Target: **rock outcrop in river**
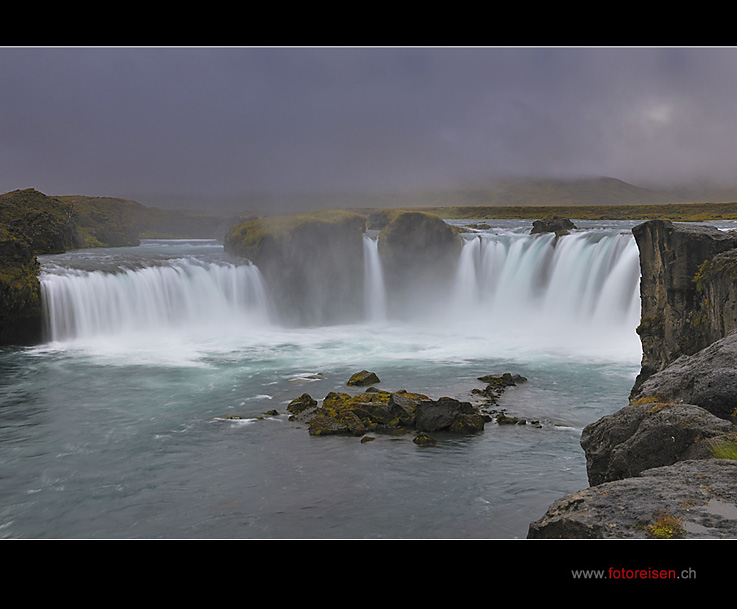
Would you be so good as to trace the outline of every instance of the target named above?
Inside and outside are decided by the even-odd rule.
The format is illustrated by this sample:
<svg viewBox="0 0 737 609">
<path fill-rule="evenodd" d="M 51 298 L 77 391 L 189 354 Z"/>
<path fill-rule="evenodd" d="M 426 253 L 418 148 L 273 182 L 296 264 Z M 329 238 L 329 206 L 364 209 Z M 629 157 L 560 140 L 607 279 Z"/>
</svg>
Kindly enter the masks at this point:
<svg viewBox="0 0 737 609">
<path fill-rule="evenodd" d="M 397 212 L 389 214 L 377 225 L 364 215 L 340 210 L 323 210 L 286 216 L 258 218 L 233 226 L 224 241 L 226 251 L 253 261 L 263 274 L 279 318 L 282 322 L 297 324 L 324 324 L 356 321 L 355 316 L 363 313 L 364 285 L 364 265 L 363 238 L 367 226 L 382 226 L 378 238 L 378 246 L 383 264 L 388 301 L 407 311 L 409 302 L 421 307 L 435 285 L 445 283 L 454 270 L 461 243 L 454 229 L 437 216 L 422 212 Z"/>
<path fill-rule="evenodd" d="M 446 285 L 455 270 L 462 243 L 455 230 L 438 216 L 426 212 L 410 212 L 396 213 L 379 234 L 378 247 L 384 267 L 385 280 L 390 306 L 394 315 L 401 312 L 426 310 L 428 303 L 436 299 L 438 286 Z"/>
<path fill-rule="evenodd" d="M 363 297 L 363 249 L 362 236 L 365 230 L 365 219 L 363 215 L 337 210 L 328 210 L 287 216 L 259 218 L 235 225 L 226 236 L 224 245 L 227 252 L 249 259 L 259 267 L 280 320 L 292 324 L 323 324 L 329 322 L 349 321 L 351 312 L 360 310 Z"/>
</svg>

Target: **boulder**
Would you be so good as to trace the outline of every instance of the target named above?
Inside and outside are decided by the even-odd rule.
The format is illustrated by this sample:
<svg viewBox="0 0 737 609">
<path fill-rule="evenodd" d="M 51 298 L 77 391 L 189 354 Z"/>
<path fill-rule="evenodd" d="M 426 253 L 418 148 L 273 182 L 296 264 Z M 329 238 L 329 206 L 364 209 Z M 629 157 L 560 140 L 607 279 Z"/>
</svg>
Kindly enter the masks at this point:
<svg viewBox="0 0 737 609">
<path fill-rule="evenodd" d="M 419 446 L 424 447 L 429 447 L 437 445 L 437 441 L 435 438 L 424 432 L 420 432 L 413 438 L 413 442 Z"/>
<path fill-rule="evenodd" d="M 360 371 L 352 375 L 347 382 L 347 385 L 352 386 L 369 386 L 375 384 L 380 383 L 380 380 L 376 374 L 372 372 L 365 370 Z"/>
<path fill-rule="evenodd" d="M 650 468 L 669 465 L 683 460 L 712 458 L 714 444 L 721 440 L 731 440 L 736 437 L 737 429 L 733 424 L 717 417 L 700 407 L 690 404 L 677 404 L 645 400 L 640 403 L 634 403 L 585 427 L 580 442 L 585 452 L 589 484 L 593 486 L 634 476 Z"/>
<path fill-rule="evenodd" d="M 534 221 L 530 234 L 552 233 L 562 234 L 566 234 L 569 230 L 576 229 L 575 224 L 570 220 L 566 218 L 553 217 L 545 220 L 538 220 Z"/>
<path fill-rule="evenodd" d="M 456 399 L 448 397 L 442 397 L 436 401 L 429 400 L 423 401 L 417 406 L 415 426 L 417 430 L 425 432 L 448 431 L 460 433 L 468 433 L 483 430 L 485 421 L 484 417 L 468 402 L 462 402 Z"/>
<path fill-rule="evenodd" d="M 668 466 L 645 470 L 635 477 L 605 483 L 569 494 L 554 502 L 543 516 L 529 526 L 527 538 L 532 539 L 561 539 L 648 538 L 668 536 L 698 539 L 716 538 L 731 539 L 737 537 L 737 461 L 720 459 L 682 461 Z M 666 528 L 660 525 L 668 519 L 672 524 Z"/>
<path fill-rule="evenodd" d="M 297 415 L 302 413 L 307 410 L 317 407 L 317 400 L 313 399 L 309 394 L 305 393 L 294 399 L 288 404 L 287 409 L 290 413 Z"/>
</svg>

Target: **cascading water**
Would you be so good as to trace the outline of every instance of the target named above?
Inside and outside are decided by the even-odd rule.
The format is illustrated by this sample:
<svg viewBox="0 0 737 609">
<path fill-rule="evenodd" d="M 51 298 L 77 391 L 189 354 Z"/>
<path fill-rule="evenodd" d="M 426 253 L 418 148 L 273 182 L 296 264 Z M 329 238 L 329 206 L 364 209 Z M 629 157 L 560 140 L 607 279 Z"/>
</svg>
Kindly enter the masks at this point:
<svg viewBox="0 0 737 609">
<path fill-rule="evenodd" d="M 385 321 L 387 312 L 386 303 L 386 294 L 382 266 L 378 249 L 378 239 L 365 233 L 363 238 L 364 254 L 364 283 L 365 305 L 365 313 L 367 321 Z"/>
<path fill-rule="evenodd" d="M 248 324 L 264 324 L 268 319 L 268 299 L 259 271 L 253 264 L 237 265 L 202 261 L 184 258 L 167 261 L 156 265 L 122 269 L 117 272 L 91 271 L 58 267 L 46 267 L 41 278 L 48 338 L 53 341 L 91 337 L 99 335 L 111 336 L 138 333 L 160 332 L 174 329 L 218 326 L 233 329 Z"/>
<path fill-rule="evenodd" d="M 530 235 L 522 232 L 504 231 L 466 234 L 457 269 L 453 309 L 455 318 L 480 327 L 494 325 L 541 340 L 545 338 L 556 340 L 564 338 L 568 344 L 590 342 L 625 341 L 635 349 L 639 347 L 634 331 L 639 319 L 639 253 L 631 233 L 618 230 L 583 230 L 559 237 L 554 234 Z"/>
</svg>

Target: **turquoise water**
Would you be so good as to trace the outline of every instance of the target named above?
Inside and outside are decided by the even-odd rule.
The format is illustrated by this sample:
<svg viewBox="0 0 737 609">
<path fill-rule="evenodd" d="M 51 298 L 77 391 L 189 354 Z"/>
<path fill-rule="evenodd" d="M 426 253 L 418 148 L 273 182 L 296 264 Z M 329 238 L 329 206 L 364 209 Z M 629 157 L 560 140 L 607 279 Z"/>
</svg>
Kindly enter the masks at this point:
<svg viewBox="0 0 737 609">
<path fill-rule="evenodd" d="M 541 517 L 552 500 L 587 486 L 584 455 L 579 445 L 581 428 L 624 405 L 639 367 L 640 351 L 628 304 L 619 319 L 578 313 L 579 332 L 572 332 L 569 319 L 546 317 L 544 306 L 534 319 L 530 293 L 518 305 L 527 322 L 500 321 L 487 301 L 459 319 L 457 308 L 436 319 L 358 321 L 354 324 L 316 328 L 284 328 L 269 315 L 269 302 L 255 269 L 225 255 L 220 245 L 209 241 L 149 241 L 137 248 L 79 251 L 44 258 L 46 297 L 76 308 L 74 313 L 56 311 L 56 334 L 37 348 L 0 350 L 0 535 L 6 538 L 361 538 L 525 538 L 529 523 Z M 422 449 L 411 442 L 412 435 L 377 435 L 367 444 L 354 437 L 311 437 L 304 425 L 288 421 L 285 404 L 306 391 L 319 400 L 332 390 L 351 391 L 344 382 L 361 368 L 377 371 L 383 389 L 420 391 L 434 398 L 447 395 L 473 401 L 472 389 L 484 387 L 477 377 L 494 372 L 521 373 L 529 382 L 507 390 L 500 405 L 511 414 L 541 421 L 541 427 L 487 425 L 483 433 L 465 437 L 442 437 L 436 447 Z"/>
</svg>

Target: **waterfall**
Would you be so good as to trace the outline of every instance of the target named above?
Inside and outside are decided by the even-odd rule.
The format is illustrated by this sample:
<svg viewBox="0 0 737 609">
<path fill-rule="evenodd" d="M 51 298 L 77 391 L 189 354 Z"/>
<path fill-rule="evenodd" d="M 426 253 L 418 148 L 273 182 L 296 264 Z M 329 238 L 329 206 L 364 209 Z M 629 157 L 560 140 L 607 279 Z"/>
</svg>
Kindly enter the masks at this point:
<svg viewBox="0 0 737 609">
<path fill-rule="evenodd" d="M 639 253 L 632 233 L 613 230 L 586 230 L 559 237 L 553 234 L 532 235 L 521 233 L 483 233 L 467 235 L 459 259 L 455 283 L 453 317 L 477 324 L 520 329 L 531 334 L 545 332 L 568 338 L 575 333 L 593 342 L 605 336 L 614 337 L 619 333 L 633 334 L 639 320 Z"/>
<path fill-rule="evenodd" d="M 425 331 L 442 332 L 451 337 L 470 336 L 496 346 L 526 343 L 561 345 L 575 340 L 585 346 L 627 343 L 627 348 L 636 351 L 641 347 L 634 331 L 639 321 L 639 253 L 631 233 L 612 229 L 580 230 L 559 238 L 552 234 L 530 235 L 526 232 L 502 231 L 465 234 L 453 284 L 434 287 L 428 305 L 403 312 Z M 110 343 L 122 341 L 126 336 L 157 339 L 192 336 L 215 340 L 219 337 L 248 338 L 265 325 L 278 330 L 266 286 L 257 267 L 225 257 L 219 247 L 196 246 L 197 255 L 169 254 L 173 247 L 154 244 L 146 248 L 133 248 L 116 253 L 94 250 L 44 261 L 41 279 L 47 337 L 51 341 L 111 338 Z M 376 236 L 364 234 L 364 309 L 354 316 L 369 322 L 387 322 L 388 301 L 392 295 L 386 292 Z"/>
<path fill-rule="evenodd" d="M 235 331 L 245 325 L 255 326 L 268 322 L 268 307 L 267 296 L 258 268 L 253 265 L 238 265 L 198 261 L 194 259 L 178 259 L 155 265 L 124 269 L 118 272 L 90 271 L 57 267 L 45 268 L 41 278 L 47 337 L 53 341 L 135 333 L 154 333 L 185 328 L 216 327 L 224 331 Z"/>
<path fill-rule="evenodd" d="M 378 247 L 378 239 L 372 238 L 369 234 L 364 234 L 363 238 L 364 254 L 364 296 L 365 316 L 368 321 L 384 321 L 386 318 L 386 296 L 382 265 L 379 254 Z"/>
</svg>

